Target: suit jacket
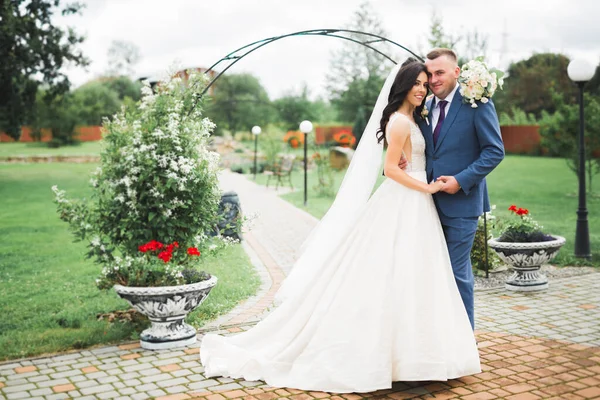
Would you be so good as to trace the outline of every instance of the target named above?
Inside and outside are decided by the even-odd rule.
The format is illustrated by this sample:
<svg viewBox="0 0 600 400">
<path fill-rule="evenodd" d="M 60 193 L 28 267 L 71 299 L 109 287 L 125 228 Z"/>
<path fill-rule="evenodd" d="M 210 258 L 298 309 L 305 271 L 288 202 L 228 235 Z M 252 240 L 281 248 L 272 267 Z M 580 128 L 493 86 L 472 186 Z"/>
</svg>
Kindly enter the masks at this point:
<svg viewBox="0 0 600 400">
<path fill-rule="evenodd" d="M 462 188 L 454 195 L 441 192 L 434 195 L 438 209 L 445 215 L 449 217 L 472 217 L 479 216 L 490 210 L 487 188 L 485 177 L 504 159 L 504 145 L 502 140 L 498 118 L 492 100 L 485 104 L 478 101 L 476 109 L 464 103 L 460 91 L 456 90 L 440 132 L 436 146 L 434 146 L 431 122 L 432 111 L 428 117 L 429 124 L 423 119 L 419 124 L 426 141 L 426 166 L 429 182 L 443 175 L 455 177 Z M 433 110 L 435 96 L 426 103 L 429 110 Z"/>
</svg>

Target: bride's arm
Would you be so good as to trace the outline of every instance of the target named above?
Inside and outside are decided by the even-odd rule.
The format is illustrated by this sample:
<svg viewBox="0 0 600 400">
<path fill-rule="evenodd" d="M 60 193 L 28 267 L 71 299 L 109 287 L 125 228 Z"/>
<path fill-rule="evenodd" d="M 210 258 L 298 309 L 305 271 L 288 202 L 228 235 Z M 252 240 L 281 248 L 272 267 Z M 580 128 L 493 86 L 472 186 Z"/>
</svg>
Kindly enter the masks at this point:
<svg viewBox="0 0 600 400">
<path fill-rule="evenodd" d="M 398 118 L 392 126 L 388 130 L 387 138 L 388 142 L 388 147 L 384 163 L 384 170 L 385 176 L 392 179 L 408 188 L 428 193 L 435 193 L 439 191 L 443 185 L 443 182 L 439 181 L 428 184 L 412 177 L 399 167 L 398 162 L 401 158 L 403 149 L 410 135 L 410 128 L 409 121 Z"/>
</svg>

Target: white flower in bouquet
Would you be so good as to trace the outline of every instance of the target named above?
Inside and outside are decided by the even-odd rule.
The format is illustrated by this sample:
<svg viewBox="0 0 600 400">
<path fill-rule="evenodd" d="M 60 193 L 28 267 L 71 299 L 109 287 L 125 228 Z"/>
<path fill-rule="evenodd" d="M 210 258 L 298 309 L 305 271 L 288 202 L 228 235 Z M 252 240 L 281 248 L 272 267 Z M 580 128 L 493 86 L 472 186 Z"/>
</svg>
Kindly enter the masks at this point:
<svg viewBox="0 0 600 400">
<path fill-rule="evenodd" d="M 503 82 L 502 78 L 504 74 L 502 71 L 492 68 L 488 68 L 487 64 L 483 61 L 483 57 L 479 57 L 474 60 L 472 60 L 462 66 L 460 75 L 458 79 L 460 93 L 466 103 L 470 103 L 472 108 L 478 108 L 477 101 L 486 104 L 494 94 L 498 88 L 502 89 Z"/>
</svg>

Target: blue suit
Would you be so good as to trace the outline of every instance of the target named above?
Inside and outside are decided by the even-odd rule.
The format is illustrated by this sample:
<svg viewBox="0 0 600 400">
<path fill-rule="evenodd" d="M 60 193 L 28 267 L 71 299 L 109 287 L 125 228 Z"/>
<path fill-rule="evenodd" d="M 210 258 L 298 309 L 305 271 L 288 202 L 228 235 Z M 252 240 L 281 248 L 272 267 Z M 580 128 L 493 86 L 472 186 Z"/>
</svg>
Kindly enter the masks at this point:
<svg viewBox="0 0 600 400">
<path fill-rule="evenodd" d="M 429 182 L 443 175 L 455 177 L 462 188 L 455 194 L 440 192 L 434 195 L 434 199 L 445 235 L 457 285 L 473 328 L 474 324 L 474 278 L 471 265 L 470 254 L 477 226 L 478 217 L 490 209 L 485 177 L 504 159 L 504 148 L 497 115 L 492 101 L 485 103 L 477 102 L 478 107 L 474 108 L 463 102 L 462 96 L 457 88 L 448 111 L 435 146 L 434 147 L 431 121 L 435 97 L 426 102 L 429 110 L 428 123 L 421 121 L 420 127 L 426 141 L 426 165 Z"/>
</svg>

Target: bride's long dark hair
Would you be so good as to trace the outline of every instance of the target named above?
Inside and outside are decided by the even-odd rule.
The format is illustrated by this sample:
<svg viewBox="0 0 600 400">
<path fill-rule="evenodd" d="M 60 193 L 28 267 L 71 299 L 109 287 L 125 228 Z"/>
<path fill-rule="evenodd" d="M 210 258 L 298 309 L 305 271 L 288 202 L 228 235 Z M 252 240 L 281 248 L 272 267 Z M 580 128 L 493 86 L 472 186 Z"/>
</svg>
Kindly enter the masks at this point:
<svg viewBox="0 0 600 400">
<path fill-rule="evenodd" d="M 386 126 L 392 114 L 397 111 L 404 101 L 409 91 L 413 88 L 418 77 L 421 72 L 428 74 L 425 64 L 422 63 L 413 58 L 408 58 L 402 65 L 396 76 L 388 97 L 388 103 L 383 111 L 380 126 L 376 133 L 378 142 L 385 140 L 385 132 Z M 414 109 L 414 115 L 415 121 L 422 120 L 421 113 L 426 101 L 426 95 L 422 103 Z"/>
</svg>

